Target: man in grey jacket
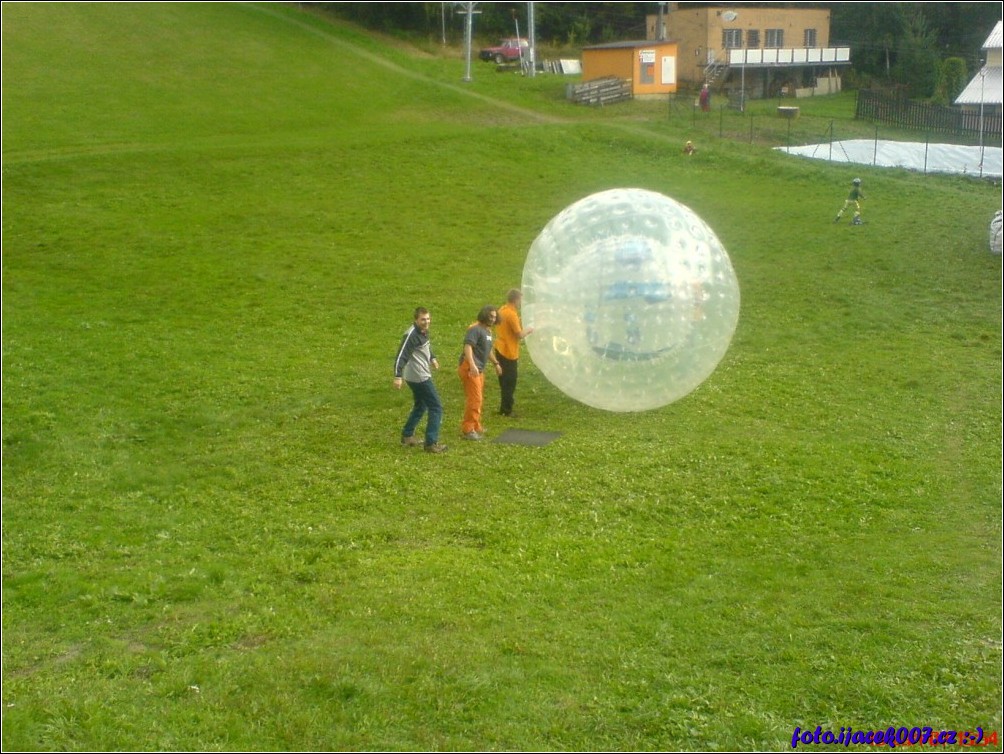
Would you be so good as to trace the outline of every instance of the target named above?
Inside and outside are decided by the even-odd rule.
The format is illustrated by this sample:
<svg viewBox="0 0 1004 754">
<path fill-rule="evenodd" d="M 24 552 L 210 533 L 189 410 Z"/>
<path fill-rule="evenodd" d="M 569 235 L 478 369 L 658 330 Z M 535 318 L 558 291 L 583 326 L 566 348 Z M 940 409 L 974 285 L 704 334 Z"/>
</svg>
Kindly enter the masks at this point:
<svg viewBox="0 0 1004 754">
<path fill-rule="evenodd" d="M 432 369 L 439 369 L 439 363 L 432 351 L 428 332 L 432 317 L 427 309 L 420 307 L 415 310 L 413 325 L 404 333 L 398 350 L 394 368 L 394 387 L 399 390 L 406 381 L 413 394 L 415 404 L 403 427 L 401 443 L 406 446 L 416 446 L 424 443 L 414 434 L 423 416 L 428 413 L 424 444 L 425 452 L 440 453 L 448 448 L 438 442 L 443 415 L 443 407 L 432 379 Z"/>
</svg>

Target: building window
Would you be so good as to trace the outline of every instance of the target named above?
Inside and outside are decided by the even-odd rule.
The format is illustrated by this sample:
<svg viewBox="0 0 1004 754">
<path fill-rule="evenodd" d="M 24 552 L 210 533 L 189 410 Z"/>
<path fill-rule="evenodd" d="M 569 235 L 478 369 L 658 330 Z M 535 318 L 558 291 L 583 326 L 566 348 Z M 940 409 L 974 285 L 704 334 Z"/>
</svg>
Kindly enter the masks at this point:
<svg viewBox="0 0 1004 754">
<path fill-rule="evenodd" d="M 765 48 L 782 48 L 784 45 L 784 29 L 767 29 L 765 32 Z"/>
<path fill-rule="evenodd" d="M 736 49 L 742 47 L 742 29 L 723 29 L 723 47 L 726 49 Z"/>
<path fill-rule="evenodd" d="M 746 34 L 747 41 L 746 42 L 746 47 L 750 49 L 759 49 L 760 45 L 760 41 L 759 30 L 748 30 Z"/>
<path fill-rule="evenodd" d="M 813 48 L 817 47 L 817 36 L 816 29 L 804 29 L 804 47 L 809 48 Z"/>
</svg>

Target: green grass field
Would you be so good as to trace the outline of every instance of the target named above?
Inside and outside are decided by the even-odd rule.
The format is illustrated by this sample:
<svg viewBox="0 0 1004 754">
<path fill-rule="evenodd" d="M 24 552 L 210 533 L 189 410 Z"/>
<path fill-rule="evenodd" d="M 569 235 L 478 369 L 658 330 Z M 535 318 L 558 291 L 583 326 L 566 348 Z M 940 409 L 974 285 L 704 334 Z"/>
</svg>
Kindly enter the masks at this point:
<svg viewBox="0 0 1004 754">
<path fill-rule="evenodd" d="M 483 63 L 465 84 L 461 59 L 407 49 L 278 3 L 3 4 L 3 750 L 790 750 L 794 728 L 1001 730 L 1001 259 L 986 253 L 986 225 L 1002 198 L 999 184 L 796 159 L 640 103 L 595 110 L 566 103 L 562 78 L 500 75 Z M 524 358 L 517 398 L 521 427 L 563 433 L 546 448 L 461 442 L 462 391 L 453 369 L 464 330 L 480 307 L 519 283 L 527 248 L 549 219 L 579 197 L 621 185 L 663 192 L 691 207 L 713 227 L 730 253 L 743 295 L 738 331 L 720 367 L 694 393 L 658 411 L 606 414 L 566 399 Z M 392 358 L 415 305 L 431 308 L 449 452 L 434 456 L 398 444 L 411 396 L 392 389 Z M 831 223 L 853 176 L 864 178 L 866 226 Z M 804 104 L 827 121 L 854 104 L 844 95 Z M 685 160 L 679 147 L 698 135 L 699 154 Z M 490 438 L 511 425 L 488 421 Z"/>
</svg>

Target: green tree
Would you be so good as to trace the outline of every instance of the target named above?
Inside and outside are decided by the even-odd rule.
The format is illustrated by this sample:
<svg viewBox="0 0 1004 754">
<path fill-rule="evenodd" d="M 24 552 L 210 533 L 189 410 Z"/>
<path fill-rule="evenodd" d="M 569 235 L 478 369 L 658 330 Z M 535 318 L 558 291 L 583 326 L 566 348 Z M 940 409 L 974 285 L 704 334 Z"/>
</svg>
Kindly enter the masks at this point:
<svg viewBox="0 0 1004 754">
<path fill-rule="evenodd" d="M 918 7 L 909 7 L 903 14 L 903 33 L 899 40 L 897 48 L 896 62 L 892 72 L 895 81 L 904 86 L 909 95 L 918 98 L 927 98 L 933 95 L 940 65 L 935 36 L 931 30 L 925 17 Z"/>
<path fill-rule="evenodd" d="M 941 63 L 938 80 L 933 99 L 936 104 L 951 105 L 965 87 L 968 81 L 968 72 L 965 60 L 958 57 L 949 57 Z"/>
<path fill-rule="evenodd" d="M 937 76 L 937 59 L 950 57 L 963 58 L 970 70 L 977 67 L 981 58 L 981 47 L 1000 16 L 1000 4 L 985 2 L 941 2 L 907 3 L 896 2 L 860 3 L 836 2 L 831 7 L 831 44 L 850 46 L 854 73 L 864 78 L 874 77 L 888 82 L 895 81 L 907 85 L 919 96 L 930 96 Z M 919 78 L 928 80 L 928 89 L 917 85 L 917 73 L 926 66 L 931 70 Z M 916 19 L 923 19 L 924 29 L 919 50 L 915 48 L 918 36 Z"/>
<path fill-rule="evenodd" d="M 851 48 L 851 59 L 856 72 L 889 80 L 895 56 L 896 42 L 902 34 L 903 15 L 900 3 L 836 3 L 831 14 L 831 42 L 835 44 L 848 44 Z"/>
<path fill-rule="evenodd" d="M 348 2 L 350 3 L 320 3 L 320 5 L 329 11 L 365 27 L 385 32 L 402 31 L 427 31 L 430 25 L 427 3 Z"/>
<path fill-rule="evenodd" d="M 1001 7 L 999 3 L 979 2 L 931 2 L 918 4 L 935 36 L 939 53 L 942 58 L 957 57 L 963 58 L 971 69 L 976 67 L 982 44 L 1001 16 Z"/>
</svg>

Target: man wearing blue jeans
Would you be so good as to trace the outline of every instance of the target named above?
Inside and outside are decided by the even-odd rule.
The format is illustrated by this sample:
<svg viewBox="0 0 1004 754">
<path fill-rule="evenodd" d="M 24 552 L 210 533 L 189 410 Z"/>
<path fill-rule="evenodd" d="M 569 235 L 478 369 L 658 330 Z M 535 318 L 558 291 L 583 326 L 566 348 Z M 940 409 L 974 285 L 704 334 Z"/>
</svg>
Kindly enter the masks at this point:
<svg viewBox="0 0 1004 754">
<path fill-rule="evenodd" d="M 424 443 L 414 434 L 423 416 L 428 413 L 424 444 L 425 452 L 440 453 L 446 450 L 447 446 L 439 444 L 438 439 L 443 416 L 443 407 L 432 379 L 432 369 L 439 369 L 439 363 L 432 351 L 428 333 L 432 318 L 427 309 L 420 307 L 415 310 L 413 325 L 405 332 L 398 350 L 395 365 L 394 388 L 401 389 L 403 381 L 407 383 L 413 394 L 414 404 L 402 431 L 402 444 L 406 446 L 416 446 Z"/>
</svg>

